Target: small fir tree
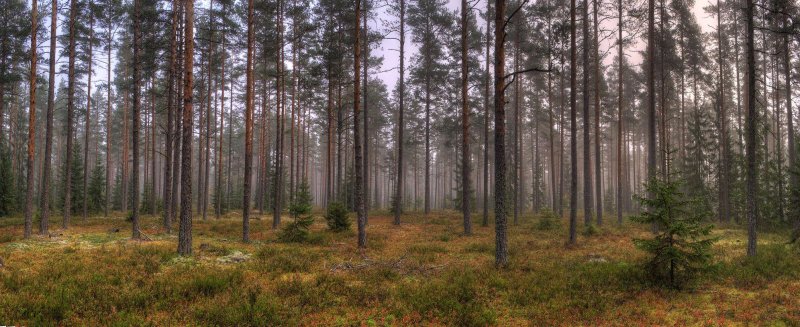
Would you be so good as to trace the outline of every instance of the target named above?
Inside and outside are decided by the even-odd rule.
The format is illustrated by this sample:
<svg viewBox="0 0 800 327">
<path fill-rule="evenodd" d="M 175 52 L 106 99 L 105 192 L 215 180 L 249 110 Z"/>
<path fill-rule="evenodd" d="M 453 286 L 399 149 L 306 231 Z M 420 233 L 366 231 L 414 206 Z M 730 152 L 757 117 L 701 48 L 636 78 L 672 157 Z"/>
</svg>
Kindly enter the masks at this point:
<svg viewBox="0 0 800 327">
<path fill-rule="evenodd" d="M 313 223 L 313 217 L 310 215 L 312 207 L 311 203 L 312 199 L 310 192 L 308 183 L 304 181 L 299 185 L 299 189 L 292 202 L 288 205 L 288 210 L 294 221 L 284 226 L 278 238 L 284 242 L 304 242 L 308 239 L 309 233 L 309 228 Z"/>
<path fill-rule="evenodd" d="M 634 243 L 639 249 L 648 252 L 651 256 L 647 263 L 648 268 L 653 279 L 670 287 L 679 288 L 689 281 L 699 273 L 709 268 L 711 263 L 711 248 L 716 239 L 708 237 L 713 226 L 703 224 L 703 220 L 708 218 L 708 213 L 704 211 L 691 210 L 691 202 L 679 191 L 680 181 L 664 181 L 653 179 L 646 184 L 647 197 L 637 199 L 645 209 L 641 215 L 631 217 L 633 221 L 645 224 L 655 224 L 659 226 L 657 233 L 651 239 L 634 239 Z"/>
</svg>

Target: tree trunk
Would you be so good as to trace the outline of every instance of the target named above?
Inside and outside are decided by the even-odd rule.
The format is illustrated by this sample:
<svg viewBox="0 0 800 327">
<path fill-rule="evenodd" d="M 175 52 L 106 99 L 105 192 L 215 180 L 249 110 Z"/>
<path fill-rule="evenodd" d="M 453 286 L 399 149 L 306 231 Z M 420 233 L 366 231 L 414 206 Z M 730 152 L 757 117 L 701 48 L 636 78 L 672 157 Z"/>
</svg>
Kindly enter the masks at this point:
<svg viewBox="0 0 800 327">
<path fill-rule="evenodd" d="M 134 0 L 134 4 L 133 23 L 134 27 L 133 46 L 133 101 L 132 124 L 132 154 L 133 158 L 132 179 L 133 190 L 132 205 L 132 239 L 141 239 L 141 233 L 139 229 L 139 159 L 139 132 L 141 99 L 140 94 L 141 83 L 140 76 L 140 56 L 141 34 L 141 0 Z"/>
<path fill-rule="evenodd" d="M 358 28 L 354 28 L 354 76 L 353 117 L 353 130 L 355 177 L 354 194 L 355 192 L 355 210 L 357 214 L 358 236 L 358 249 L 366 249 L 366 216 L 362 191 L 364 171 L 362 167 L 363 163 L 362 159 L 359 120 L 360 102 L 360 55 L 361 50 L 360 37 L 360 32 Z M 355 0 L 355 19 L 356 25 L 360 20 L 361 0 Z"/>
<path fill-rule="evenodd" d="M 163 218 L 163 223 L 166 233 L 171 233 L 171 220 L 173 207 L 172 206 L 173 189 L 171 188 L 173 176 L 172 166 L 173 164 L 173 139 L 175 103 L 174 98 L 175 94 L 174 90 L 175 86 L 176 46 L 177 41 L 176 37 L 178 16 L 178 7 L 177 2 L 180 0 L 172 0 L 171 6 L 172 14 L 170 41 L 170 50 L 167 93 L 167 125 L 165 145 L 164 177 Z"/>
<path fill-rule="evenodd" d="M 182 131 L 181 186 L 181 202 L 179 236 L 178 245 L 178 254 L 185 256 L 192 255 L 192 183 L 191 179 L 192 165 L 193 109 L 193 84 L 194 80 L 193 73 L 194 41 L 194 0 L 185 0 L 184 49 L 184 80 L 182 122 L 183 127 Z"/>
<path fill-rule="evenodd" d="M 746 207 L 748 223 L 748 233 L 747 256 L 756 256 L 757 235 L 756 232 L 758 213 L 758 204 L 757 200 L 758 186 L 757 156 L 756 151 L 758 116 L 756 105 L 756 66 L 754 39 L 754 12 L 755 10 L 753 0 L 746 0 L 745 14 L 746 18 L 746 49 L 747 71 L 747 88 L 746 151 Z"/>
<path fill-rule="evenodd" d="M 50 197 L 50 180 L 51 172 L 53 133 L 53 120 L 55 105 L 55 67 L 57 47 L 56 42 L 57 36 L 56 32 L 57 22 L 57 0 L 52 0 L 51 6 L 50 37 L 49 64 L 48 98 L 46 120 L 45 150 L 42 174 L 40 208 L 41 215 L 39 227 L 39 235 L 47 235 L 49 226 L 49 217 L 50 207 L 49 203 Z M 3 98 L 0 98 L 1 103 Z"/>
<path fill-rule="evenodd" d="M 655 97 L 655 78 L 654 80 L 655 67 L 655 0 L 648 0 L 648 29 L 647 36 L 648 40 L 647 49 L 647 72 L 646 70 L 647 78 L 647 181 L 656 178 L 656 122 Z"/>
<path fill-rule="evenodd" d="M 488 214 L 489 202 L 488 198 L 489 192 L 489 169 L 488 165 L 489 157 L 489 118 L 490 108 L 489 104 L 490 82 L 490 66 L 491 24 L 491 9 L 491 0 L 487 0 L 486 15 L 486 31 L 485 64 L 484 89 L 484 124 L 483 139 L 484 143 L 483 160 L 483 206 L 482 227 L 488 227 Z"/>
<path fill-rule="evenodd" d="M 594 99 L 595 115 L 594 119 L 595 135 L 594 134 L 595 160 L 594 164 L 595 170 L 595 196 L 597 212 L 597 216 L 596 221 L 598 226 L 602 225 L 603 221 L 603 203 L 602 190 L 603 186 L 602 179 L 602 167 L 601 163 L 602 159 L 600 137 L 600 118 L 601 114 L 600 97 L 601 90 L 600 83 L 602 77 L 601 73 L 599 52 L 598 21 L 598 0 L 593 0 L 593 33 L 594 45 L 593 49 L 594 65 Z"/>
<path fill-rule="evenodd" d="M 254 40 L 254 0 L 248 0 L 247 15 L 247 49 L 246 76 L 245 117 L 245 162 L 243 188 L 243 242 L 249 242 L 249 227 L 251 182 L 252 168 L 252 149 L 253 127 L 253 106 L 254 80 L 252 66 L 253 66 Z"/>
<path fill-rule="evenodd" d="M 398 155 L 395 201 L 394 224 L 397 225 L 401 224 L 400 217 L 403 208 L 404 164 L 403 150 L 404 148 L 404 131 L 405 127 L 404 122 L 405 79 L 405 54 L 404 50 L 405 44 L 405 0 L 400 0 L 400 29 L 399 33 L 400 41 L 399 92 L 398 135 L 397 141 Z"/>
<path fill-rule="evenodd" d="M 65 166 L 65 177 L 64 190 L 65 198 L 64 202 L 62 228 L 67 229 L 70 221 L 71 207 L 71 187 L 72 179 L 71 177 L 72 153 L 74 126 L 73 118 L 74 114 L 75 88 L 75 59 L 76 55 L 75 46 L 75 36 L 76 32 L 75 28 L 77 12 L 77 7 L 76 0 L 70 0 L 69 45 L 68 82 L 67 125 Z"/>
<path fill-rule="evenodd" d="M 576 104 L 577 70 L 576 37 L 576 0 L 570 0 L 570 14 L 571 18 L 570 29 L 570 154 L 571 162 L 570 171 L 571 175 L 570 182 L 570 208 L 569 245 L 575 245 L 577 240 L 576 226 L 577 224 L 577 131 L 577 102 Z"/>
<path fill-rule="evenodd" d="M 624 184 L 623 180 L 624 160 L 622 155 L 623 149 L 623 133 L 624 126 L 623 115 L 624 101 L 623 94 L 624 90 L 623 85 L 624 56 L 623 49 L 623 11 L 622 0 L 617 0 L 618 10 L 618 86 L 618 115 L 617 138 L 617 187 L 616 191 L 617 199 L 616 203 L 617 209 L 617 225 L 621 226 L 623 222 L 623 190 Z"/>
<path fill-rule="evenodd" d="M 29 79 L 29 113 L 28 134 L 27 157 L 26 163 L 27 173 L 25 209 L 24 238 L 29 239 L 32 233 L 33 209 L 34 177 L 34 163 L 36 131 L 36 84 L 37 74 L 36 70 L 37 66 L 37 43 L 36 38 L 38 30 L 37 1 L 32 1 L 31 16 L 31 63 Z"/>
<path fill-rule="evenodd" d="M 589 226 L 592 222 L 593 198 L 591 159 L 590 124 L 590 116 L 589 71 L 590 66 L 589 61 L 590 44 L 589 39 L 589 4 L 588 0 L 584 0 L 583 5 L 583 50 L 582 48 L 583 68 L 582 72 L 583 78 L 582 86 L 583 98 L 583 179 L 584 207 L 584 222 L 585 226 Z"/>
<path fill-rule="evenodd" d="M 495 38 L 494 87 L 495 97 L 494 101 L 495 111 L 495 142 L 494 146 L 495 154 L 495 235 L 496 239 L 495 262 L 496 267 L 505 267 L 508 263 L 507 224 L 506 201 L 506 169 L 505 146 L 505 98 L 504 94 L 505 84 L 505 52 L 504 48 L 506 0 L 497 0 L 495 7 Z"/>
<path fill-rule="evenodd" d="M 462 167 L 461 171 L 462 185 L 461 195 L 464 230 L 465 235 L 471 235 L 472 231 L 470 203 L 470 174 L 471 170 L 470 163 L 469 134 L 470 123 L 469 119 L 470 113 L 468 99 L 468 78 L 467 35 L 468 13 L 467 0 L 461 0 L 461 92 L 462 112 L 461 116 L 462 124 L 462 139 L 461 160 Z"/>
<path fill-rule="evenodd" d="M 83 206 L 82 217 L 85 222 L 88 215 L 88 191 L 89 149 L 89 143 L 91 131 L 91 104 L 92 100 L 91 96 L 92 74 L 92 60 L 94 36 L 94 31 L 93 27 L 94 23 L 94 16 L 91 9 L 89 9 L 89 15 L 90 23 L 88 43 L 88 58 L 87 63 L 88 67 L 87 78 L 87 96 L 86 119 L 84 146 L 84 152 L 83 183 Z"/>
</svg>

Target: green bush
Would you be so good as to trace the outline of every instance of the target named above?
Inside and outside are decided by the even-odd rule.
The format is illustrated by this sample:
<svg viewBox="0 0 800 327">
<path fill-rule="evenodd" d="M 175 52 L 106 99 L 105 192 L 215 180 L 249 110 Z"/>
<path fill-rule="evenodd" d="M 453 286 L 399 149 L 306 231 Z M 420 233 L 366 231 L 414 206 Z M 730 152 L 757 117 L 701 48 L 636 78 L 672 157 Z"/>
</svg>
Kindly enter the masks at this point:
<svg viewBox="0 0 800 327">
<path fill-rule="evenodd" d="M 329 204 L 325 217 L 328 226 L 331 231 L 338 232 L 346 231 L 350 229 L 351 224 L 348 211 L 344 204 L 338 202 L 334 202 Z"/>
<path fill-rule="evenodd" d="M 537 230 L 544 231 L 555 230 L 561 228 L 561 222 L 560 217 L 557 216 L 552 210 L 548 209 L 543 209 L 540 215 L 540 218 L 535 227 Z"/>
<path fill-rule="evenodd" d="M 675 181 L 663 181 L 656 179 L 651 179 L 646 185 L 647 198 L 638 198 L 645 210 L 642 214 L 631 218 L 635 222 L 654 225 L 658 227 L 652 239 L 634 239 L 634 243 L 639 249 L 648 252 L 651 256 L 647 263 L 648 269 L 653 280 L 673 288 L 679 288 L 698 274 L 711 268 L 711 248 L 716 239 L 708 237 L 713 226 L 702 224 L 704 220 L 708 219 L 708 212 L 700 210 L 690 210 L 692 201 L 687 199 L 679 190 L 681 182 Z"/>
<path fill-rule="evenodd" d="M 290 204 L 288 208 L 290 214 L 294 219 L 294 221 L 284 226 L 278 237 L 280 241 L 290 243 L 301 243 L 306 242 L 309 238 L 309 228 L 313 223 L 313 217 L 308 215 L 311 211 L 311 197 L 308 184 L 304 182 L 299 185 L 299 190 Z"/>
</svg>

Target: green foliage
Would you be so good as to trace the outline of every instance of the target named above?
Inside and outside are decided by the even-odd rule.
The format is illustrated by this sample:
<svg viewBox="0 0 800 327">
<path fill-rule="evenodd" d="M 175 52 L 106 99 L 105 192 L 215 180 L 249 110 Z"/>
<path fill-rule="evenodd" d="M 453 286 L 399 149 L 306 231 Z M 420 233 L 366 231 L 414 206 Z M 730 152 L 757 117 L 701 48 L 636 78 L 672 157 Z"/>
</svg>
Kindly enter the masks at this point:
<svg viewBox="0 0 800 327">
<path fill-rule="evenodd" d="M 417 312 L 440 317 L 450 325 L 459 326 L 484 326 L 496 324 L 497 314 L 492 308 L 487 294 L 482 294 L 482 289 L 477 286 L 481 284 L 476 273 L 469 271 L 454 271 L 441 279 L 427 280 L 419 287 L 401 290 L 399 298 Z"/>
<path fill-rule="evenodd" d="M 546 208 L 541 211 L 539 220 L 535 226 L 536 230 L 545 231 L 559 229 L 561 226 L 561 222 L 560 218 L 556 214 L 556 213 L 551 210 Z"/>
<path fill-rule="evenodd" d="M 296 219 L 302 215 L 307 215 L 311 212 L 312 208 L 312 198 L 309 187 L 308 183 L 304 181 L 299 185 L 299 189 L 293 200 L 289 205 L 288 210 L 291 216 Z"/>
<path fill-rule="evenodd" d="M 662 283 L 674 288 L 679 288 L 698 274 L 711 266 L 711 247 L 717 239 L 709 237 L 712 225 L 703 225 L 702 221 L 707 218 L 707 212 L 691 210 L 690 206 L 691 202 L 679 191 L 680 183 L 675 181 L 663 181 L 656 179 L 652 179 L 646 184 L 647 198 L 638 198 L 645 210 L 641 215 L 630 217 L 633 221 L 645 224 L 654 224 L 658 226 L 658 230 L 652 239 L 634 239 L 634 243 L 639 249 L 648 252 L 651 256 L 647 264 L 652 278 L 657 282 Z"/>
<path fill-rule="evenodd" d="M 309 216 L 304 217 L 300 217 L 289 223 L 284 226 L 278 236 L 278 239 L 283 242 L 292 243 L 301 243 L 305 242 L 309 240 L 309 228 L 313 223 L 313 217 Z"/>
<path fill-rule="evenodd" d="M 740 260 L 736 260 L 729 263 L 722 264 L 719 275 L 725 277 L 730 277 L 738 287 L 753 287 L 757 288 L 766 286 L 770 282 L 782 278 L 787 278 L 793 280 L 800 278 L 800 256 L 797 255 L 797 246 L 781 244 L 770 244 L 758 247 L 757 256 L 747 256 Z"/>
<path fill-rule="evenodd" d="M 582 232 L 583 236 L 589 237 L 598 235 L 600 233 L 600 229 L 594 224 L 590 224 L 586 226 L 585 226 Z"/>
<path fill-rule="evenodd" d="M 11 155 L 0 135 L 0 217 L 7 216 L 14 213 L 17 195 L 15 181 L 11 165 Z"/>
<path fill-rule="evenodd" d="M 72 214 L 77 214 L 82 212 L 83 206 L 83 202 L 85 198 L 83 192 L 83 166 L 81 145 L 76 142 L 73 147 L 70 172 L 71 176 L 70 195 L 70 210 Z M 62 179 L 62 188 L 60 198 L 61 207 L 63 207 L 65 197 L 64 186 L 66 183 L 66 167 L 65 165 L 61 175 Z"/>
<path fill-rule="evenodd" d="M 350 223 L 349 213 L 346 207 L 342 203 L 338 202 L 334 202 L 329 204 L 325 217 L 328 226 L 331 231 L 338 232 L 346 231 L 350 229 L 351 221 Z"/>
<path fill-rule="evenodd" d="M 105 187 L 105 169 L 98 159 L 98 162 L 92 171 L 88 187 L 88 208 L 90 212 L 95 213 L 101 212 L 105 207 L 106 192 Z"/>
<path fill-rule="evenodd" d="M 294 219 L 292 222 L 284 226 L 278 237 L 283 242 L 303 243 L 309 240 L 309 228 L 313 223 L 313 217 L 308 215 L 311 211 L 311 196 L 308 184 L 304 182 L 299 185 L 299 190 L 292 201 L 289 205 L 288 210 L 290 214 Z"/>
</svg>

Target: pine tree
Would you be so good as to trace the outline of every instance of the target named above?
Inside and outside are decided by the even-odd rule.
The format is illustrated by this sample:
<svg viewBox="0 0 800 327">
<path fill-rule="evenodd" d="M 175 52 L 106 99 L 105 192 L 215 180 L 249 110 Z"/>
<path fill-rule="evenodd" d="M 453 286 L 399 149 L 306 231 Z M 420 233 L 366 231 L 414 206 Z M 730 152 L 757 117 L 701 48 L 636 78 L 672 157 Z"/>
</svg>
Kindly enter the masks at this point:
<svg viewBox="0 0 800 327">
<path fill-rule="evenodd" d="M 0 217 L 8 216 L 15 212 L 16 208 L 17 198 L 16 185 L 12 170 L 10 150 L 7 147 L 4 142 L 0 141 Z"/>
<path fill-rule="evenodd" d="M 88 191 L 87 198 L 88 196 L 87 206 L 90 213 L 99 213 L 105 211 L 107 193 L 105 187 L 105 166 L 98 160 L 92 171 L 90 179 L 88 183 Z"/>
<path fill-rule="evenodd" d="M 652 255 L 646 264 L 653 279 L 659 283 L 663 283 L 670 287 L 680 288 L 695 277 L 697 273 L 709 268 L 711 263 L 711 248 L 716 239 L 708 237 L 713 226 L 702 223 L 710 217 L 707 211 L 690 210 L 692 201 L 687 199 L 680 190 L 680 182 L 653 178 L 646 184 L 647 196 L 638 200 L 646 210 L 641 215 L 630 217 L 633 221 L 650 225 L 655 224 L 659 226 L 658 232 L 650 239 L 634 239 L 634 243 L 640 249 Z"/>
</svg>

